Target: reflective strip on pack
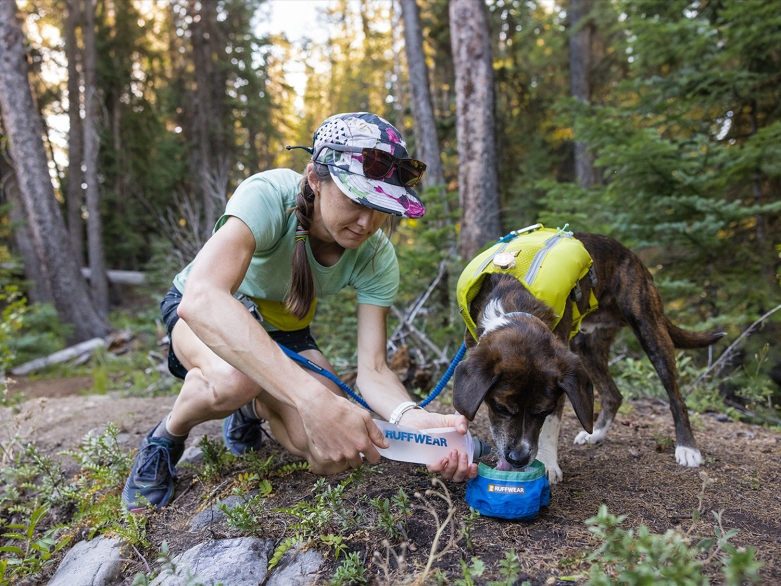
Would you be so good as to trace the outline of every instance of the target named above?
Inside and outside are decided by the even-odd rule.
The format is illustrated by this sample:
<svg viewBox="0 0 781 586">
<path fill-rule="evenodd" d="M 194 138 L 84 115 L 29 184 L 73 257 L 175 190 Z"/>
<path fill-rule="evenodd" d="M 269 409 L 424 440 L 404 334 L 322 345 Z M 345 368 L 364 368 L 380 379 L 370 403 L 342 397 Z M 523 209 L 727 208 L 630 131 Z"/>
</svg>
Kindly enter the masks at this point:
<svg viewBox="0 0 781 586">
<path fill-rule="evenodd" d="M 518 231 L 517 235 L 503 238 L 493 246 L 477 256 L 466 266 L 459 279 L 457 286 L 457 299 L 462 317 L 473 336 L 477 341 L 477 327 L 469 313 L 469 307 L 479 291 L 485 276 L 494 273 L 508 274 L 515 277 L 538 299 L 550 306 L 556 315 L 555 327 L 563 316 L 571 291 L 588 272 L 593 262 L 583 244 L 572 236 L 571 232 L 545 228 L 540 225 L 532 232 Z M 573 323 L 570 338 L 578 332 L 581 320 L 584 316 L 597 308 L 597 302 L 592 290 L 587 311 L 582 315 L 573 303 Z M 501 253 L 514 253 L 516 262 L 513 267 L 503 268 L 492 262 L 495 256 Z"/>
</svg>

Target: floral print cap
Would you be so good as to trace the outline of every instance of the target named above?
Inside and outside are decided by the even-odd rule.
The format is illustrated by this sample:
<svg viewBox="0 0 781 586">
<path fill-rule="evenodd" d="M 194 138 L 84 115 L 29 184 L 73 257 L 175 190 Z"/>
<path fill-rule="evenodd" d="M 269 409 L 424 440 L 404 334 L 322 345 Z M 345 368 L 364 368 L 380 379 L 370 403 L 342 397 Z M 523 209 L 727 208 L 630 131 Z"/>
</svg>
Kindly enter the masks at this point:
<svg viewBox="0 0 781 586">
<path fill-rule="evenodd" d="M 379 180 L 365 177 L 363 171 L 363 158 L 361 153 L 340 152 L 327 147 L 319 152 L 316 162 L 327 165 L 334 182 L 346 196 L 356 202 L 385 213 L 412 218 L 419 218 L 424 215 L 425 209 L 418 195 L 412 189 L 401 184 L 395 166 L 389 177 Z M 374 114 L 365 112 L 336 114 L 325 120 L 314 134 L 313 146 L 315 155 L 324 143 L 381 149 L 388 152 L 398 158 L 409 158 L 405 143 L 397 129 L 384 119 Z"/>
</svg>

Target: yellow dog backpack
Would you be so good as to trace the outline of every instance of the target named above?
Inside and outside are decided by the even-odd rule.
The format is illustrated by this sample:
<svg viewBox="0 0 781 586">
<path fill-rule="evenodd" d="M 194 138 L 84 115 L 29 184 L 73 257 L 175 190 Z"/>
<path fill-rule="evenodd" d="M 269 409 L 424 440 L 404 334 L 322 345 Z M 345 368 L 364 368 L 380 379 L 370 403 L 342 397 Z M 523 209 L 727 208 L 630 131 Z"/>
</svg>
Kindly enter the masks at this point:
<svg viewBox="0 0 781 586">
<path fill-rule="evenodd" d="M 540 223 L 509 234 L 501 239 L 493 246 L 475 257 L 466 267 L 459 278 L 457 286 L 457 299 L 461 314 L 472 336 L 477 340 L 477 327 L 469 313 L 469 307 L 479 291 L 484 278 L 491 273 L 509 274 L 515 277 L 538 299 L 552 308 L 556 316 L 555 327 L 560 321 L 568 302 L 572 303 L 573 320 L 570 339 L 577 334 L 583 317 L 599 307 L 594 292 L 590 292 L 588 309 L 581 314 L 576 304 L 571 299 L 571 294 L 580 292 L 578 282 L 589 273 L 593 263 L 592 258 L 582 243 L 573 237 L 573 233 L 556 229 L 544 228 Z"/>
</svg>

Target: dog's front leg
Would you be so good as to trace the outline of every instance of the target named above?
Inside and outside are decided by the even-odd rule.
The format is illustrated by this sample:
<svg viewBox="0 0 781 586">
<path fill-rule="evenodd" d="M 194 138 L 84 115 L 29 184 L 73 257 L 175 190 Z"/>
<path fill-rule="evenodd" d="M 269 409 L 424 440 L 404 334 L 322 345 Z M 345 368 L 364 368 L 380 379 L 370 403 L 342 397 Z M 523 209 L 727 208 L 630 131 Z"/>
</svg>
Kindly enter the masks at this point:
<svg viewBox="0 0 781 586">
<path fill-rule="evenodd" d="M 563 475 L 558 463 L 557 450 L 558 452 L 558 442 L 565 399 L 565 395 L 563 393 L 558 401 L 554 412 L 547 416 L 541 430 L 538 445 L 537 459 L 545 465 L 548 479 L 551 484 L 555 484 L 559 482 L 563 479 Z"/>
</svg>

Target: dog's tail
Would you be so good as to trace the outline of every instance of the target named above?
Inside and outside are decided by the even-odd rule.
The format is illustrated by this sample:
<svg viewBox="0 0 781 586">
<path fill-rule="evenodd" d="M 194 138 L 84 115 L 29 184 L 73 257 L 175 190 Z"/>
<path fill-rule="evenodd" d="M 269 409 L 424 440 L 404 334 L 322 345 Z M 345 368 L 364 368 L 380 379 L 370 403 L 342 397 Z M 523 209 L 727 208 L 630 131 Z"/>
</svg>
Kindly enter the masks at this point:
<svg viewBox="0 0 781 586">
<path fill-rule="evenodd" d="M 713 344 L 725 336 L 726 332 L 693 332 L 682 329 L 676 326 L 665 316 L 666 328 L 669 335 L 675 347 L 681 349 L 690 349 L 706 347 Z"/>
</svg>

